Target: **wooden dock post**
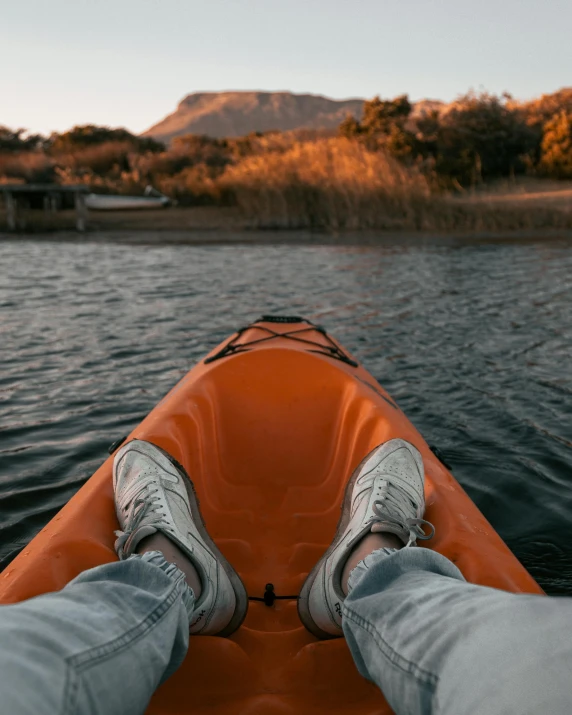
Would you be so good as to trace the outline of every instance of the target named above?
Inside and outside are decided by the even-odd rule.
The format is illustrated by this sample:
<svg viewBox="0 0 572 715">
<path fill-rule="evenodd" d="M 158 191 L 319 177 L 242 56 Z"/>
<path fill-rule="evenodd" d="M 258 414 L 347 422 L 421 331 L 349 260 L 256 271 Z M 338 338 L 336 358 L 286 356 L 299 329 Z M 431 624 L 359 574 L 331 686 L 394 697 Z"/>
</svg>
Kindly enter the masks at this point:
<svg viewBox="0 0 572 715">
<path fill-rule="evenodd" d="M 11 191 L 7 190 L 4 193 L 6 210 L 7 218 L 7 226 L 10 231 L 14 231 L 16 228 L 16 202 L 13 195 Z"/>
<path fill-rule="evenodd" d="M 84 193 L 77 191 L 75 193 L 76 223 L 76 227 L 79 232 L 83 232 L 86 230 L 87 218 L 87 210 Z"/>
</svg>

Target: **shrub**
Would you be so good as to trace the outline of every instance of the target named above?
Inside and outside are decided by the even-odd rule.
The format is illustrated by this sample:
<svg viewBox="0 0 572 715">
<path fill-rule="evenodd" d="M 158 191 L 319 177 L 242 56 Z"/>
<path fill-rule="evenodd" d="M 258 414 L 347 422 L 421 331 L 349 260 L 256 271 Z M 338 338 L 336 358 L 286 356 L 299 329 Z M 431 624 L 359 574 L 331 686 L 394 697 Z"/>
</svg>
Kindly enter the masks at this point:
<svg viewBox="0 0 572 715">
<path fill-rule="evenodd" d="M 510 96 L 499 97 L 485 93 L 479 95 L 471 93 L 456 101 L 448 110 L 437 116 L 433 115 L 419 122 L 418 145 L 423 156 L 433 160 L 432 164 L 438 179 L 446 185 L 454 184 L 473 185 L 485 181 L 524 172 L 527 166 L 526 157 L 535 150 L 538 140 L 537 133 L 527 125 L 520 113 L 509 105 Z"/>
<path fill-rule="evenodd" d="M 551 120 L 562 111 L 572 114 L 572 88 L 564 88 L 554 93 L 542 95 L 541 97 L 519 105 L 514 103 L 514 107 L 521 112 L 528 125 L 541 131 L 546 123 Z"/>
<path fill-rule="evenodd" d="M 185 157 L 189 167 L 202 163 L 211 167 L 225 167 L 230 161 L 230 153 L 228 141 L 224 139 L 218 139 L 202 135 L 187 134 L 174 139 L 171 149 L 166 153 Z"/>
<path fill-rule="evenodd" d="M 113 129 L 104 126 L 90 125 L 81 125 L 73 128 L 67 132 L 61 134 L 53 133 L 49 140 L 49 149 L 53 154 L 70 153 L 86 148 L 111 143 L 127 143 L 135 150 L 139 152 L 156 151 L 163 151 L 165 148 L 163 144 L 150 138 L 139 137 L 122 128 Z"/>
<path fill-rule="evenodd" d="M 181 205 L 185 206 L 194 205 L 217 205 L 232 203 L 232 197 L 227 189 L 217 181 L 220 172 L 213 173 L 205 164 L 199 164 L 195 166 L 188 167 L 174 176 L 166 176 L 159 179 L 156 183 L 157 188 L 177 201 Z"/>
<path fill-rule="evenodd" d="M 339 135 L 345 138 L 352 139 L 357 138 L 361 133 L 361 123 L 354 115 L 348 114 L 339 127 Z"/>
<path fill-rule="evenodd" d="M 572 113 L 562 110 L 544 125 L 544 131 L 541 146 L 541 157 L 539 167 L 540 171 L 551 178 L 560 179 L 572 179 Z"/>
<path fill-rule="evenodd" d="M 406 125 L 412 111 L 412 107 L 407 95 L 402 95 L 392 100 L 383 100 L 378 97 L 364 103 L 363 118 L 359 121 L 349 114 L 339 127 L 339 134 L 344 137 L 362 140 L 368 148 L 374 150 L 381 150 L 403 161 L 411 163 L 419 153 L 415 136 Z"/>
<path fill-rule="evenodd" d="M 43 153 L 37 152 L 21 152 L 19 153 L 8 153 L 0 154 L 0 178 L 3 179 L 3 183 L 9 183 L 13 180 L 16 184 L 21 181 L 25 183 L 52 183 L 55 179 L 55 166 L 53 161 Z"/>
<path fill-rule="evenodd" d="M 42 149 L 46 140 L 40 135 L 30 135 L 23 129 L 12 130 L 4 126 L 0 125 L 0 153 L 15 152 L 17 153 Z"/>
<path fill-rule="evenodd" d="M 133 150 L 132 146 L 129 142 L 121 141 L 109 141 L 101 144 L 88 145 L 65 153 L 60 153 L 56 160 L 59 166 L 70 169 L 80 176 L 84 174 L 93 174 L 101 176 L 108 175 L 116 175 L 130 168 L 129 157 Z"/>
<path fill-rule="evenodd" d="M 392 100 L 382 100 L 378 97 L 364 103 L 363 115 L 360 124 L 360 133 L 373 137 L 378 136 L 389 135 L 395 127 L 403 128 L 412 110 L 412 106 L 407 95 L 401 95 Z"/>
</svg>

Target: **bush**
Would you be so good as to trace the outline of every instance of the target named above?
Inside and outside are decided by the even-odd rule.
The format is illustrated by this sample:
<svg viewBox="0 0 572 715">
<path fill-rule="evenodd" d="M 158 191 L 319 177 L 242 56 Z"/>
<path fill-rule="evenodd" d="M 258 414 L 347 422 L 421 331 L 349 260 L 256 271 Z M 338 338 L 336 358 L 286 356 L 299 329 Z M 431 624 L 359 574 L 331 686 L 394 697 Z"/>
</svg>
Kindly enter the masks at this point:
<svg viewBox="0 0 572 715">
<path fill-rule="evenodd" d="M 534 151 L 539 139 L 537 133 L 527 125 L 520 113 L 509 106 L 510 97 L 506 96 L 502 98 L 484 93 L 479 95 L 471 93 L 456 101 L 449 109 L 437 117 L 433 115 L 419 123 L 419 146 L 424 157 L 433 159 L 432 165 L 439 181 L 445 184 L 473 185 L 489 180 L 524 172 L 527 166 L 526 157 Z"/>
<path fill-rule="evenodd" d="M 109 141 L 101 144 L 87 145 L 72 152 L 60 153 L 57 160 L 59 166 L 73 170 L 80 177 L 85 174 L 93 174 L 101 176 L 111 175 L 116 176 L 122 172 L 130 169 L 129 157 L 133 151 L 133 147 L 129 142 Z"/>
<path fill-rule="evenodd" d="M 0 154 L 0 182 L 5 183 L 17 182 L 30 183 L 52 183 L 55 179 L 55 164 L 45 154 L 38 152 L 22 152 L 18 153 L 10 153 Z"/>
<path fill-rule="evenodd" d="M 572 114 L 563 110 L 545 124 L 541 147 L 540 171 L 551 178 L 560 179 L 572 179 Z"/>
<path fill-rule="evenodd" d="M 528 125 L 535 128 L 539 131 L 543 130 L 545 124 L 550 121 L 558 114 L 562 111 L 572 114 L 572 88 L 564 88 L 554 93 L 543 95 L 541 97 L 521 105 L 514 105 L 522 114 Z"/>
<path fill-rule="evenodd" d="M 158 180 L 156 184 L 157 188 L 174 199 L 181 205 L 185 206 L 200 205 L 222 205 L 234 202 L 232 196 L 226 188 L 222 186 L 218 180 L 220 172 L 213 173 L 205 164 L 198 164 L 187 168 L 172 177 L 166 176 Z"/>
<path fill-rule="evenodd" d="M 403 161 L 411 163 L 419 153 L 415 136 L 406 126 L 412 110 L 412 106 L 407 95 L 402 95 L 392 100 L 383 100 L 378 97 L 364 103 L 363 118 L 359 121 L 349 114 L 339 127 L 339 134 L 345 138 L 354 139 L 359 139 L 371 150 L 381 150 Z"/>
<path fill-rule="evenodd" d="M 396 127 L 403 129 L 406 122 L 412 111 L 412 106 L 407 95 L 402 95 L 392 100 L 382 100 L 378 97 L 364 103 L 364 107 L 362 119 L 360 123 L 360 133 L 364 134 L 370 137 L 389 135 Z"/>
<path fill-rule="evenodd" d="M 88 125 L 81 125 L 61 134 L 52 134 L 48 144 L 51 153 L 56 154 L 72 153 L 87 148 L 104 144 L 115 143 L 128 144 L 135 150 L 142 153 L 150 151 L 155 152 L 165 150 L 165 145 L 153 139 L 135 136 L 125 129 L 121 128 L 113 129 L 104 126 Z"/>
<path fill-rule="evenodd" d="M 231 152 L 229 148 L 228 140 L 212 138 L 204 135 L 198 135 L 190 134 L 178 137 L 174 139 L 171 149 L 166 153 L 186 158 L 185 159 L 190 167 L 199 164 L 204 164 L 210 167 L 225 167 L 231 160 Z"/>
<path fill-rule="evenodd" d="M 12 130 L 4 126 L 0 125 L 0 153 L 5 153 L 12 152 L 17 153 L 42 149 L 46 140 L 40 135 L 30 135 L 23 129 Z"/>
</svg>

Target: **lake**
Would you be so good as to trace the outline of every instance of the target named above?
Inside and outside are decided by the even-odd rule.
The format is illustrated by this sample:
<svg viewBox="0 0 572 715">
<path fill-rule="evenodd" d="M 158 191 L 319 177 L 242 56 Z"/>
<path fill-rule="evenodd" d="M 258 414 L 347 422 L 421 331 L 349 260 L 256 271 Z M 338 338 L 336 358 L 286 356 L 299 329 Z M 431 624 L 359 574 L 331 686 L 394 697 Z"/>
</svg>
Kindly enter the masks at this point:
<svg viewBox="0 0 572 715">
<path fill-rule="evenodd" d="M 326 327 L 388 390 L 427 440 L 441 449 L 453 473 L 513 551 L 548 593 L 572 595 L 572 547 L 568 539 L 572 523 L 572 242 L 388 242 L 364 247 L 261 245 L 195 246 L 147 246 L 12 240 L 0 242 L 0 563 L 4 567 L 104 461 L 110 443 L 129 432 L 196 361 L 233 331 L 265 313 L 300 314 Z"/>
</svg>

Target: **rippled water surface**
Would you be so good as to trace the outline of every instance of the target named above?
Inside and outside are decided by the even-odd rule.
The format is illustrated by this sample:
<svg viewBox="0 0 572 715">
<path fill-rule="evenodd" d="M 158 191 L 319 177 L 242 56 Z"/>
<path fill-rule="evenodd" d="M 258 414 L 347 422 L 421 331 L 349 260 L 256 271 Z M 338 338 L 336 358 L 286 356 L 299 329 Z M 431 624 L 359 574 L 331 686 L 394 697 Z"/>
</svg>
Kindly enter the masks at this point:
<svg viewBox="0 0 572 715">
<path fill-rule="evenodd" d="M 0 563 L 5 565 L 64 504 L 107 456 L 107 447 L 114 439 L 129 432 L 194 362 L 233 331 L 263 313 L 299 313 L 322 324 L 352 352 L 391 393 L 429 442 L 440 446 L 455 475 L 507 543 L 548 592 L 572 594 L 572 372 L 570 361 L 572 338 L 572 245 L 553 243 L 469 245 L 402 245 L 359 248 L 262 246 L 164 247 L 16 242 L 0 243 Z"/>
</svg>

